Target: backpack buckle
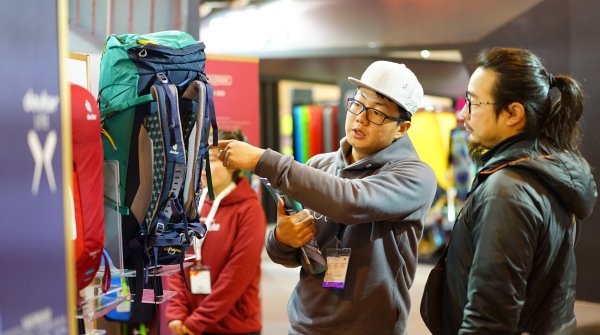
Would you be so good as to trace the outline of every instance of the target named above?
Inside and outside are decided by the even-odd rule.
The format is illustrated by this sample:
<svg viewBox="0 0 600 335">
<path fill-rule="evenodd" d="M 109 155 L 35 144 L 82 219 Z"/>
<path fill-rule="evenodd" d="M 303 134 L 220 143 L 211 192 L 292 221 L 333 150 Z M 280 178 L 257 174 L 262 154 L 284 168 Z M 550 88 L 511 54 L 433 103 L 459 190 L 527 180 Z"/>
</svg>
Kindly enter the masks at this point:
<svg viewBox="0 0 600 335">
<path fill-rule="evenodd" d="M 180 203 L 179 198 L 177 198 L 175 194 L 171 193 L 171 202 L 177 214 L 183 214 L 183 208 Z"/>
<path fill-rule="evenodd" d="M 156 236 L 160 236 L 163 233 L 164 229 L 164 224 L 162 223 L 157 223 L 155 230 L 155 234 Z"/>
<path fill-rule="evenodd" d="M 208 83 L 209 82 L 209 78 L 204 74 L 203 73 L 199 73 L 198 75 L 201 81 L 205 83 Z"/>
<path fill-rule="evenodd" d="M 160 72 L 156 74 L 158 80 L 162 82 L 160 83 L 167 84 L 168 84 L 168 78 L 165 73 Z"/>
</svg>

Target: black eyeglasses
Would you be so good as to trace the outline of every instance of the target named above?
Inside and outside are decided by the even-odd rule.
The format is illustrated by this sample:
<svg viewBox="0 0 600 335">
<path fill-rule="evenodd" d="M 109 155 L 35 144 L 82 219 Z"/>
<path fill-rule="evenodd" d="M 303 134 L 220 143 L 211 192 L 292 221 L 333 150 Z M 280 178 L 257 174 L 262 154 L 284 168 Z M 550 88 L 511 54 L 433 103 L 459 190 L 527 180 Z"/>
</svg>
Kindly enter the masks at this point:
<svg viewBox="0 0 600 335">
<path fill-rule="evenodd" d="M 346 104 L 346 108 L 348 112 L 357 116 L 366 111 L 366 118 L 369 122 L 377 125 L 381 125 L 387 119 L 402 122 L 406 121 L 405 119 L 398 117 L 393 117 L 386 114 L 376 109 L 367 107 L 359 101 L 353 98 L 348 98 Z"/>
<path fill-rule="evenodd" d="M 485 102 L 473 103 L 467 93 L 465 96 L 466 104 L 468 108 L 468 114 L 471 115 L 471 106 L 473 105 L 477 106 L 484 105 L 492 105 L 501 104 L 498 102 Z"/>
</svg>

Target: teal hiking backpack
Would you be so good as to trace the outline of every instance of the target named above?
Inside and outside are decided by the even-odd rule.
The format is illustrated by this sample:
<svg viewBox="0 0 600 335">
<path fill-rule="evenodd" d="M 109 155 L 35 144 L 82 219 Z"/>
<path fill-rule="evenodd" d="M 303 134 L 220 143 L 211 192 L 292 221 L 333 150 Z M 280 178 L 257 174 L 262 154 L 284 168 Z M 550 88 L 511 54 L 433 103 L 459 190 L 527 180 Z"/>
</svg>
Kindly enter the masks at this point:
<svg viewBox="0 0 600 335">
<path fill-rule="evenodd" d="M 213 129 L 212 143 L 216 145 L 218 136 L 212 89 L 205 74 L 205 45 L 186 33 L 178 31 L 166 31 L 143 35 L 128 34 L 109 36 L 105 43 L 101 61 L 98 101 L 102 120 L 104 159 L 117 161 L 119 169 L 124 264 L 127 269 L 136 269 L 138 284 L 141 277 L 146 278 L 150 267 L 157 269 L 162 265 L 181 264 L 182 274 L 184 257 L 193 237 L 202 238 L 206 232 L 206 227 L 198 220 L 197 199 L 201 192 L 200 178 L 202 169 L 206 169 L 210 194 L 212 190 L 208 160 L 209 128 Z M 136 293 L 136 300 L 142 295 Z"/>
</svg>

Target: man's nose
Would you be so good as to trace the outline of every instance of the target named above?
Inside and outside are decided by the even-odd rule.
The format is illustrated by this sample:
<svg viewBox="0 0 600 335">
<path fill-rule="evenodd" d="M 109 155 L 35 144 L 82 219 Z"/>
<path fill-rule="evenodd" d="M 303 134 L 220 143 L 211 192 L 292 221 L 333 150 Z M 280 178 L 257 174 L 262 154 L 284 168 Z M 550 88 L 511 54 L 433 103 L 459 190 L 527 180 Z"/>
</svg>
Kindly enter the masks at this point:
<svg viewBox="0 0 600 335">
<path fill-rule="evenodd" d="M 465 103 L 460 111 L 460 115 L 464 118 L 462 119 L 467 119 L 467 117 L 471 118 L 470 117 L 469 109 L 468 108 L 467 103 Z"/>
<path fill-rule="evenodd" d="M 355 120 L 362 124 L 368 124 L 369 122 L 367 118 L 367 111 L 362 111 L 360 114 L 355 117 Z"/>
</svg>

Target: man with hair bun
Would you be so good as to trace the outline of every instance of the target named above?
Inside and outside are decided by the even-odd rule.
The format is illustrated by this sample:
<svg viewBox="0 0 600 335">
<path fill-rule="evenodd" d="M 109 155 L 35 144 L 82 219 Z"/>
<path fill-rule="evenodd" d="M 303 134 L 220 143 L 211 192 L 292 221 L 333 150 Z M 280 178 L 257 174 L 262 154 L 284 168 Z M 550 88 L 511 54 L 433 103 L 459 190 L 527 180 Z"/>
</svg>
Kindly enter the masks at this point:
<svg viewBox="0 0 600 335">
<path fill-rule="evenodd" d="M 480 53 L 477 68 L 471 76 L 466 94 L 466 103 L 461 112 L 472 148 L 480 165 L 464 207 L 456 219 L 451 240 L 445 254 L 430 275 L 424 295 L 423 302 L 438 302 L 423 306 L 421 310 L 425 322 L 434 334 L 549 334 L 574 326 L 576 322 L 574 312 L 576 279 L 575 246 L 580 229 L 580 221 L 591 214 L 597 197 L 597 188 L 589 165 L 579 152 L 584 94 L 578 82 L 568 75 L 554 75 L 544 67 L 539 58 L 530 51 L 516 48 L 494 48 Z M 443 280 L 434 282 L 441 272 Z"/>
</svg>

